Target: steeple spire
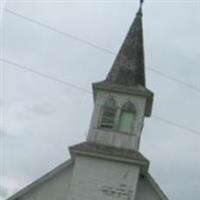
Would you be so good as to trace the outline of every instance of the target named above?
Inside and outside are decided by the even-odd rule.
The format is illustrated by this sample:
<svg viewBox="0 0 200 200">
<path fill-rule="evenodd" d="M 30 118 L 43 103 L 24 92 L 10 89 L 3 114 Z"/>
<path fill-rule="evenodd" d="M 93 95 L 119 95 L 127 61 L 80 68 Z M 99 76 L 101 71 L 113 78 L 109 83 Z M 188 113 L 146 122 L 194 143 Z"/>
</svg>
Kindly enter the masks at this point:
<svg viewBox="0 0 200 200">
<path fill-rule="evenodd" d="M 135 86 L 139 85 L 145 87 L 145 79 L 144 58 L 143 36 L 142 17 L 142 8 L 143 0 L 140 0 L 140 6 L 135 18 L 123 43 L 121 48 L 108 75 L 105 81 L 114 84 L 126 86 Z"/>
<path fill-rule="evenodd" d="M 144 0 L 140 0 L 140 7 L 142 7 L 142 5 L 144 2 Z"/>
<path fill-rule="evenodd" d="M 146 87 L 145 80 L 145 69 L 144 54 L 143 35 L 142 14 L 142 10 L 143 0 L 140 0 L 140 5 L 138 11 L 134 20 L 122 45 L 109 73 L 108 74 L 105 80 L 93 84 L 94 100 L 96 101 L 98 98 L 98 93 L 101 91 L 112 93 L 112 92 L 116 93 L 120 93 L 124 95 L 128 94 L 132 96 L 138 96 L 146 98 L 145 112 L 145 116 L 150 116 L 152 107 L 153 99 L 153 93 Z"/>
<path fill-rule="evenodd" d="M 139 11 L 142 15 L 142 8 L 144 1 L 145 0 L 140 0 L 140 5 L 138 13 Z"/>
</svg>

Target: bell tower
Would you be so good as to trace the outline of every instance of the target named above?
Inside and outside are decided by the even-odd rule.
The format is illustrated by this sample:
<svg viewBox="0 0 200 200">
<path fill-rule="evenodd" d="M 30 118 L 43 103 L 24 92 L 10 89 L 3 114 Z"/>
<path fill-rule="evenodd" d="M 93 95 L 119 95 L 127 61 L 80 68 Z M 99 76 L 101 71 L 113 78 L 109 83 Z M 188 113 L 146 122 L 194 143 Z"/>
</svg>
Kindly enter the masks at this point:
<svg viewBox="0 0 200 200">
<path fill-rule="evenodd" d="M 143 175 L 148 172 L 149 162 L 138 150 L 145 117 L 149 117 L 151 113 L 153 93 L 146 88 L 145 80 L 144 57 L 143 35 L 142 24 L 142 1 L 140 7 L 112 67 L 105 80 L 93 84 L 94 104 L 94 108 L 91 120 L 87 141 L 83 143 L 70 147 L 70 152 L 74 161 L 74 167 L 68 200 L 116 200 L 120 199 L 129 200 L 135 200 L 137 191 L 138 183 L 141 174 Z"/>
<path fill-rule="evenodd" d="M 141 5 L 124 41 L 111 69 L 104 81 L 95 83 L 93 85 L 94 100 L 95 104 L 87 140 L 91 142 L 115 147 L 119 148 L 132 149 L 138 150 L 139 146 L 141 134 L 143 128 L 144 118 L 150 116 L 151 112 L 153 96 L 152 92 L 146 88 L 145 80 L 144 51 L 143 38 L 142 15 L 142 7 Z"/>
</svg>

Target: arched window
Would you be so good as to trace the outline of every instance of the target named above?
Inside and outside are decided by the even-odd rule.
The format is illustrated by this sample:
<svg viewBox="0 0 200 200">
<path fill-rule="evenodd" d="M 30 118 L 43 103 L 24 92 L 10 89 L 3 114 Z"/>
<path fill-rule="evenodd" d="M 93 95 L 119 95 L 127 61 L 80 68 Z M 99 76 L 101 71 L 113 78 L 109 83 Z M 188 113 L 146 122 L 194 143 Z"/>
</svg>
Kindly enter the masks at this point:
<svg viewBox="0 0 200 200">
<path fill-rule="evenodd" d="M 128 103 L 125 103 L 121 109 L 121 111 L 119 121 L 119 131 L 123 132 L 130 133 L 133 127 L 136 114 L 135 105 L 130 102 L 126 102 Z"/>
<path fill-rule="evenodd" d="M 105 128 L 111 129 L 114 128 L 115 117 L 117 108 L 115 100 L 112 98 L 111 98 L 106 101 L 104 107 L 103 105 L 101 119 L 100 127 Z"/>
</svg>

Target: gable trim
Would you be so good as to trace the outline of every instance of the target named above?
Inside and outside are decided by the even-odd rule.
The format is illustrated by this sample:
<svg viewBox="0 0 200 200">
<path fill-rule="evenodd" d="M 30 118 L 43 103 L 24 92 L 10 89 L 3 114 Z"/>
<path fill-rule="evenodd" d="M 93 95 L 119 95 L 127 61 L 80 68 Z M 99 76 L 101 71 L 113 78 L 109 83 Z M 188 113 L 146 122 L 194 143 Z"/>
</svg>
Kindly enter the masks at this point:
<svg viewBox="0 0 200 200">
<path fill-rule="evenodd" d="M 38 186 L 51 178 L 60 172 L 72 165 L 73 161 L 70 159 L 60 165 L 54 169 L 47 173 L 43 176 L 30 184 L 25 187 L 18 192 L 11 196 L 6 199 L 7 200 L 17 200 L 17 198 L 18 198 L 25 194 L 34 188 Z"/>
<path fill-rule="evenodd" d="M 168 198 L 156 182 L 153 178 L 148 172 L 145 176 L 147 179 L 147 180 L 159 195 L 160 196 L 162 200 L 170 200 Z"/>
</svg>

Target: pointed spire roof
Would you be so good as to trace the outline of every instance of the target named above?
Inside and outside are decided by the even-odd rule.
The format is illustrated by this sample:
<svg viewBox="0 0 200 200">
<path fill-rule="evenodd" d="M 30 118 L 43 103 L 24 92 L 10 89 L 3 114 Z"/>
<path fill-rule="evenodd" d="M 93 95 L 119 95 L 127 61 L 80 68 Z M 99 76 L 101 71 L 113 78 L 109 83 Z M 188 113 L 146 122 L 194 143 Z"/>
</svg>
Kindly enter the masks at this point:
<svg viewBox="0 0 200 200">
<path fill-rule="evenodd" d="M 142 14 L 142 6 L 143 0 L 140 0 L 140 6 L 135 18 L 124 41 L 120 50 L 118 54 L 108 75 L 104 81 L 97 82 L 92 84 L 94 96 L 94 100 L 96 100 L 97 92 L 99 90 L 101 90 L 127 94 L 132 95 L 142 96 L 147 98 L 147 102 L 145 110 L 145 116 L 149 116 L 151 115 L 153 99 L 153 92 L 146 88 L 145 81 L 145 71 L 144 54 L 143 37 Z"/>
<path fill-rule="evenodd" d="M 140 7 L 133 22 L 125 39 L 119 52 L 109 73 L 106 79 L 107 84 L 108 83 L 126 86 L 135 86 L 139 85 L 145 87 L 145 79 L 144 58 L 143 33 L 142 20 L 142 0 L 140 6 Z"/>
</svg>

